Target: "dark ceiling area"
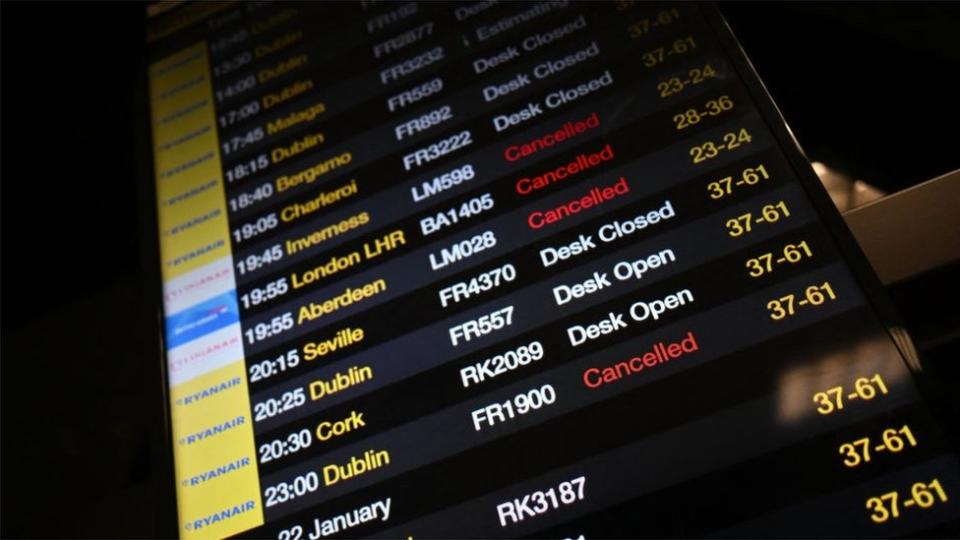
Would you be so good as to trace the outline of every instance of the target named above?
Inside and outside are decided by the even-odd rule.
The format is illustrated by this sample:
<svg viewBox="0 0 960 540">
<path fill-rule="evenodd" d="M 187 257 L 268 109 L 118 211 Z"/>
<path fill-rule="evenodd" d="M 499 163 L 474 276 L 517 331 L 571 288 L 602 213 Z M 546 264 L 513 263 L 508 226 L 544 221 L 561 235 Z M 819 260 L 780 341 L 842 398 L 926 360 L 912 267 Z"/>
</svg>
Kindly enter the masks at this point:
<svg viewBox="0 0 960 540">
<path fill-rule="evenodd" d="M 736 3 L 721 3 L 720 7 L 810 159 L 821 161 L 855 179 L 864 180 L 891 194 L 960 167 L 960 154 L 955 147 L 955 127 L 960 119 L 960 110 L 956 106 L 955 70 L 960 66 L 960 39 L 956 31 L 960 22 L 960 5 L 948 3 Z"/>
<path fill-rule="evenodd" d="M 134 537 L 170 535 L 157 518 L 172 507 L 163 454 L 157 337 L 151 333 L 157 287 L 143 270 L 143 254 L 153 248 L 153 239 L 143 237 L 138 195 L 147 188 L 136 153 L 137 142 L 148 135 L 142 84 L 144 4 L 129 2 L 93 3 L 0 3 L 0 43 L 2 146 L 0 197 L 2 332 L 2 537 Z M 787 3 L 736 3 L 720 4 L 724 14 L 809 157 L 891 193 L 959 168 L 957 78 L 960 71 L 960 3 Z"/>
</svg>

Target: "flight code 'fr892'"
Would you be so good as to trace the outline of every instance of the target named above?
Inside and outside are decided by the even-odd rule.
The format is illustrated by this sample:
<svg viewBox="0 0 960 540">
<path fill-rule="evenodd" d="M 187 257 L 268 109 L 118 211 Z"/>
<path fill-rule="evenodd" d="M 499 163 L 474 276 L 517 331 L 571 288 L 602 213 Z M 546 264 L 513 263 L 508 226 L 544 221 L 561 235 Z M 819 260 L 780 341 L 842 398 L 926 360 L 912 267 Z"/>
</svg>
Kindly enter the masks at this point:
<svg viewBox="0 0 960 540">
<path fill-rule="evenodd" d="M 477 384 L 530 364 L 543 358 L 545 349 L 540 341 L 533 341 L 529 343 L 462 368 L 460 374 L 462 383 L 465 389 L 472 384 Z"/>
<path fill-rule="evenodd" d="M 812 398 L 813 402 L 817 405 L 816 411 L 822 415 L 829 415 L 844 409 L 845 401 L 861 400 L 868 401 L 873 399 L 879 395 L 888 395 L 888 388 L 879 373 L 869 377 L 861 377 L 856 379 L 852 389 L 837 386 L 815 393 Z"/>
<path fill-rule="evenodd" d="M 500 286 L 501 282 L 513 282 L 517 275 L 515 267 L 511 263 L 507 263 L 502 266 L 482 273 L 467 280 L 455 283 L 442 289 L 438 293 L 441 305 L 445 308 L 451 302 L 456 303 Z"/>
<path fill-rule="evenodd" d="M 479 338 L 511 325 L 514 306 L 510 305 L 503 308 L 481 316 L 476 319 L 469 320 L 449 328 L 448 332 L 452 344 L 455 348 L 462 341 L 468 342 L 475 338 Z"/>
<path fill-rule="evenodd" d="M 496 508 L 501 527 L 520 522 L 527 518 L 533 518 L 549 511 L 559 509 L 563 505 L 569 505 L 585 499 L 585 476 L 579 476 L 568 481 L 564 481 L 555 487 L 551 487 L 545 490 L 538 490 L 518 498 L 498 504 Z"/>
<path fill-rule="evenodd" d="M 546 384 L 541 387 L 522 392 L 503 402 L 496 402 L 474 410 L 471 414 L 475 431 L 480 431 L 485 428 L 509 421 L 555 403 L 557 398 L 556 392 L 552 385 Z"/>
<path fill-rule="evenodd" d="M 401 123 L 394 127 L 395 137 L 399 141 L 406 137 L 409 137 L 438 125 L 454 118 L 452 108 L 447 104 L 429 112 Z"/>
</svg>

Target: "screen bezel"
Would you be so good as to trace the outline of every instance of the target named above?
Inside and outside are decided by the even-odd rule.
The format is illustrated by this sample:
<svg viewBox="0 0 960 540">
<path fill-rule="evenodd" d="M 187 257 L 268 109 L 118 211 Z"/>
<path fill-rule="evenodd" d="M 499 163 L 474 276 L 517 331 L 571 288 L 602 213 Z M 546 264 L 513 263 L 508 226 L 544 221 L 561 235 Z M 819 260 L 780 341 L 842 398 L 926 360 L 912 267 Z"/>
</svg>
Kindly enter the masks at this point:
<svg viewBox="0 0 960 540">
<path fill-rule="evenodd" d="M 762 80 L 717 5 L 702 2 L 698 7 L 722 50 L 754 103 L 756 109 L 787 161 L 827 233 L 838 246 L 841 257 L 864 294 L 867 303 L 890 338 L 911 374 L 924 402 L 942 426 L 951 420 L 948 409 L 934 398 L 943 392 L 936 391 L 937 383 L 925 374 L 921 357 L 913 343 L 899 313 L 843 218 L 831 199 Z M 137 133 L 136 148 L 137 175 L 141 178 L 138 191 L 138 202 L 140 218 L 142 281 L 146 315 L 153 323 L 150 335 L 156 339 L 159 382 L 150 382 L 150 393 L 163 401 L 152 410 L 150 421 L 160 428 L 150 440 L 153 483 L 156 535 L 164 537 L 179 537 L 178 514 L 175 487 L 176 482 L 171 420 L 172 414 L 168 374 L 162 276 L 160 272 L 160 231 L 157 213 L 156 179 L 154 173 L 153 139 L 150 118 L 148 67 L 150 60 L 149 53 L 142 61 L 138 76 L 138 91 L 135 97 Z M 945 430 L 950 451 L 956 452 L 960 445 L 958 434 Z"/>
</svg>

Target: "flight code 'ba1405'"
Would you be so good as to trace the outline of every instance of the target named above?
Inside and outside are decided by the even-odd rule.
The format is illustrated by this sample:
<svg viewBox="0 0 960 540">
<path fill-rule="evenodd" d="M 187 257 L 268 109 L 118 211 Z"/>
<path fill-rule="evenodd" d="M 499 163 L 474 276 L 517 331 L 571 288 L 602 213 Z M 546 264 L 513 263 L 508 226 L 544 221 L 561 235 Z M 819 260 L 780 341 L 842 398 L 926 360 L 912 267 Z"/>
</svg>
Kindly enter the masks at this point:
<svg viewBox="0 0 960 540">
<path fill-rule="evenodd" d="M 490 193 L 485 193 L 434 215 L 430 215 L 425 217 L 420 220 L 421 231 L 423 236 L 427 236 L 446 227 L 454 225 L 463 220 L 473 217 L 493 208 L 495 203 Z"/>
</svg>

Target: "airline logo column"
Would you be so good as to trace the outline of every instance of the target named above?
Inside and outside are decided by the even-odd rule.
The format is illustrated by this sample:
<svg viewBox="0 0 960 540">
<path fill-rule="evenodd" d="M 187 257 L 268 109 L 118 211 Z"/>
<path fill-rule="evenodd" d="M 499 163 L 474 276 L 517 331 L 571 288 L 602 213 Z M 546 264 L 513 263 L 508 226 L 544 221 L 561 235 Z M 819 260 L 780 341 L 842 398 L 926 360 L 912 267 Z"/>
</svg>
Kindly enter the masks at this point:
<svg viewBox="0 0 960 540">
<path fill-rule="evenodd" d="M 224 537 L 263 524 L 254 438 L 234 276 L 211 81 L 205 44 L 201 43 L 150 65 L 150 90 L 160 230 L 168 363 L 181 537 Z"/>
</svg>

